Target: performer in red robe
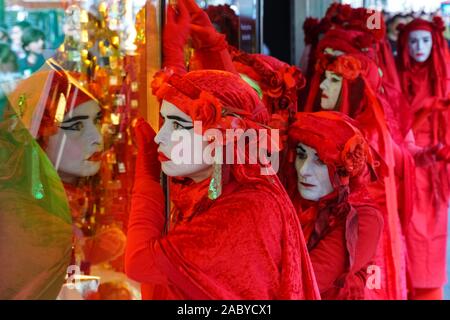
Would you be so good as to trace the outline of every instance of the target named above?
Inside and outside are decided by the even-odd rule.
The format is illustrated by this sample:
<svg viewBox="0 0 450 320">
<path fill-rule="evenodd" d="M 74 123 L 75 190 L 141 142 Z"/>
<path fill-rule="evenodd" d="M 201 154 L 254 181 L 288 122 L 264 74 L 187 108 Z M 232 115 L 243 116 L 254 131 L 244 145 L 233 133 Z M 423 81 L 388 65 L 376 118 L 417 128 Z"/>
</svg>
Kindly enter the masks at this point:
<svg viewBox="0 0 450 320">
<path fill-rule="evenodd" d="M 449 177 L 448 164 L 449 129 L 450 58 L 446 42 L 442 34 L 445 28 L 442 18 L 436 17 L 432 22 L 417 19 L 400 28 L 398 60 L 398 68 L 404 93 L 408 100 L 413 116 L 413 130 L 415 142 L 410 142 L 410 149 L 415 158 L 416 164 L 416 188 L 414 205 L 411 221 L 406 231 L 406 237 L 408 249 L 408 269 L 414 291 L 410 294 L 412 299 L 442 299 L 443 295 L 442 288 L 446 281 L 446 257 L 447 223 L 449 192 Z"/>
<path fill-rule="evenodd" d="M 365 135 L 367 140 L 373 151 L 375 160 L 379 165 L 375 168 L 379 179 L 375 183 L 370 183 L 367 187 L 372 198 L 381 207 L 385 222 L 382 241 L 376 262 L 383 266 L 384 276 L 383 295 L 379 298 L 388 299 L 406 299 L 406 279 L 404 261 L 404 248 L 400 221 L 398 213 L 396 192 L 397 188 L 395 178 L 395 145 L 389 131 L 385 118 L 383 104 L 387 103 L 381 93 L 381 86 L 382 82 L 377 65 L 364 54 L 344 54 L 336 57 L 328 54 L 322 55 L 317 64 L 317 72 L 323 80 L 319 88 L 313 83 L 310 100 L 319 102 L 322 109 L 340 111 L 358 121 L 358 127 Z"/>
<path fill-rule="evenodd" d="M 370 149 L 361 132 L 351 124 L 352 120 L 341 113 L 331 112 L 319 112 L 317 113 L 299 113 L 289 131 L 290 162 L 284 173 L 288 180 L 287 184 L 288 192 L 297 210 L 305 236 L 322 299 L 372 299 L 370 291 L 381 285 L 381 271 L 372 275 L 376 252 L 383 229 L 383 217 L 376 205 L 369 197 L 365 179 L 373 164 Z"/>
<path fill-rule="evenodd" d="M 126 255 L 126 271 L 129 277 L 143 283 L 143 298 L 164 299 L 318 299 L 319 295 L 303 236 L 295 211 L 289 198 L 276 175 L 262 175 L 260 164 L 237 164 L 220 164 L 233 149 L 235 161 L 238 149 L 233 146 L 237 139 L 227 134 L 223 141 L 217 132 L 225 133 L 225 129 L 261 129 L 260 122 L 267 118 L 267 111 L 252 88 L 236 75 L 223 71 L 203 70 L 190 72 L 183 75 L 160 73 L 153 84 L 156 96 L 162 101 L 161 114 L 165 121 L 156 137 L 149 125 L 142 121 L 136 125 L 136 134 L 139 150 L 128 235 Z M 174 205 L 169 231 L 165 235 L 164 198 L 159 182 L 159 170 L 157 156 L 162 163 L 162 169 L 171 179 L 170 195 Z M 178 152 L 180 146 L 171 139 L 175 135 L 181 135 L 193 141 L 205 138 L 198 149 L 187 146 Z M 215 159 L 212 165 L 201 156 L 215 143 Z M 189 158 L 186 164 L 178 162 L 180 154 Z M 217 129 L 214 136 L 205 137 L 209 129 Z M 256 143 L 256 136 L 244 145 Z M 195 126 L 196 121 L 202 124 L 202 130 Z M 244 152 L 243 157 L 247 160 L 251 154 Z M 200 161 L 194 164 L 193 158 L 200 157 Z"/>
</svg>

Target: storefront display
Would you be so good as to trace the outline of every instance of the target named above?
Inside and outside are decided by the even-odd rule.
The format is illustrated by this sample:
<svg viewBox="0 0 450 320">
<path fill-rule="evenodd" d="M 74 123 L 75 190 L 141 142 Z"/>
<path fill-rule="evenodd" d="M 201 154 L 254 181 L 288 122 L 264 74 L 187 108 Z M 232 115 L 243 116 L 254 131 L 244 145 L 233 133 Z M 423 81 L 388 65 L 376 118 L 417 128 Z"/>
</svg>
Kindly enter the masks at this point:
<svg viewBox="0 0 450 320">
<path fill-rule="evenodd" d="M 140 298 L 139 287 L 124 276 L 123 253 L 126 239 L 129 205 L 134 173 L 135 149 L 132 134 L 132 125 L 140 113 L 149 118 L 149 110 L 157 110 L 157 105 L 152 103 L 145 88 L 154 70 L 159 69 L 159 58 L 154 54 L 159 48 L 159 14 L 161 10 L 161 1 L 112 1 L 81 1 L 36 3 L 31 1 L 14 1 L 6 11 L 6 21 L 21 18 L 25 21 L 49 21 L 55 17 L 63 17 L 52 22 L 46 36 L 45 62 L 38 71 L 21 73 L 23 78 L 9 94 L 9 104 L 49 158 L 63 183 L 66 196 L 63 200 L 69 205 L 73 227 L 71 261 L 62 272 L 67 274 L 66 282 L 58 298 L 91 298 L 100 299 L 115 295 L 130 299 Z M 89 116 L 94 113 L 97 118 L 93 128 L 88 134 Z M 20 296 L 20 291 L 11 296 L 2 288 L 2 297 L 9 298 Z M 90 175 L 86 173 L 88 163 L 97 167 Z M 90 143 L 97 146 L 93 155 L 87 150 Z M 88 104 L 90 100 L 96 102 L 92 112 Z M 85 90 L 92 100 L 82 99 Z M 79 137 L 73 139 L 75 131 L 79 131 Z M 151 54 L 156 58 L 152 62 L 148 58 Z M 48 243 L 49 251 L 56 244 Z M 81 165 L 76 164 L 77 157 L 81 159 Z M 68 172 L 75 176 L 68 180 Z M 54 39 L 62 38 L 60 44 Z"/>
<path fill-rule="evenodd" d="M 13 132 L 9 124 L 12 118 L 18 119 L 41 156 L 46 158 L 46 164 L 60 180 L 59 201 L 66 206 L 66 238 L 46 244 L 49 251 L 66 246 L 57 274 L 48 274 L 48 281 L 55 281 L 52 294 L 42 295 L 44 282 L 38 285 L 34 293 L 23 294 L 26 289 L 22 283 L 6 283 L 0 287 L 0 297 L 10 299 L 24 297 L 31 299 L 56 297 L 54 289 L 63 284 L 57 299 L 140 299 L 139 285 L 128 279 L 124 273 L 123 257 L 134 177 L 134 167 L 136 152 L 133 126 L 137 118 L 142 116 L 157 130 L 160 121 L 158 101 L 152 96 L 150 84 L 154 74 L 161 66 L 161 25 L 165 18 L 163 12 L 169 1 L 127 0 L 55 1 L 11 0 L 5 2 L 4 19 L 6 27 L 19 33 L 17 47 L 21 48 L 20 37 L 26 30 L 33 28 L 43 34 L 42 63 L 35 69 L 17 69 L 14 85 L 4 94 L 7 98 L 4 104 L 9 113 L 1 121 L 8 145 L 16 141 L 10 137 Z M 258 52 L 260 47 L 259 2 L 247 1 L 218 1 L 203 4 L 207 12 L 212 14 L 228 5 L 229 21 L 233 27 L 229 29 L 230 38 L 236 39 L 235 46 L 249 52 Z M 42 198 L 46 197 L 45 190 L 52 187 L 44 185 Z M 72 220 L 72 235 L 67 231 Z M 14 250 L 31 250 L 20 246 Z M 24 59 L 29 59 L 26 51 Z M 51 210 L 43 212 L 51 215 Z"/>
</svg>

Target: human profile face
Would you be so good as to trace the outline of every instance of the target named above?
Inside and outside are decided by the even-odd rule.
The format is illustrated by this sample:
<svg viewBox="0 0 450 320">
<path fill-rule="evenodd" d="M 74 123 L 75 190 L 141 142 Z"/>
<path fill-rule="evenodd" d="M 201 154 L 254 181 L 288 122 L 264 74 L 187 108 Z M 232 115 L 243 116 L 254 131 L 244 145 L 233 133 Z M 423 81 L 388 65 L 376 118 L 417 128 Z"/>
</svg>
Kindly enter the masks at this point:
<svg viewBox="0 0 450 320">
<path fill-rule="evenodd" d="M 39 39 L 37 40 L 32 42 L 28 44 L 28 45 L 26 48 L 27 51 L 37 54 L 42 54 L 44 50 L 44 43 L 43 39 Z"/>
<path fill-rule="evenodd" d="M 327 110 L 334 110 L 336 107 L 341 93 L 343 80 L 342 76 L 340 76 L 330 71 L 325 71 L 325 78 L 320 85 L 320 89 L 322 90 L 321 99 L 321 105 L 322 109 Z"/>
<path fill-rule="evenodd" d="M 334 189 L 331 183 L 327 166 L 319 159 L 315 149 L 301 143 L 297 145 L 297 155 L 295 165 L 298 179 L 297 186 L 299 192 L 302 198 L 311 201 L 318 201 L 322 198 L 333 192 Z"/>
<path fill-rule="evenodd" d="M 424 30 L 418 30 L 412 31 L 409 35 L 409 39 L 408 43 L 409 47 L 409 54 L 415 61 L 419 62 L 423 62 L 427 61 L 431 54 L 432 50 L 433 43 L 432 36 L 431 32 Z"/>
<path fill-rule="evenodd" d="M 103 138 L 100 130 L 101 110 L 97 102 L 90 100 L 78 106 L 64 116 L 63 120 L 56 134 L 49 137 L 48 143 L 46 149 L 47 154 L 64 182 L 73 183 L 80 177 L 87 177 L 95 175 L 99 171 L 103 149 Z"/>
<path fill-rule="evenodd" d="M 164 120 L 163 124 L 155 138 L 155 141 L 158 146 L 158 152 L 162 170 L 167 176 L 174 177 L 186 177 L 190 178 L 196 182 L 199 182 L 211 176 L 212 172 L 212 165 L 204 162 L 203 155 L 203 151 L 209 143 L 203 141 L 203 137 L 194 131 L 194 125 L 191 117 L 186 114 L 173 104 L 163 99 L 160 114 Z M 189 141 L 183 141 L 175 137 L 182 135 Z M 200 147 L 195 149 L 196 141 L 201 141 Z M 194 158 L 201 159 L 199 162 Z"/>
</svg>

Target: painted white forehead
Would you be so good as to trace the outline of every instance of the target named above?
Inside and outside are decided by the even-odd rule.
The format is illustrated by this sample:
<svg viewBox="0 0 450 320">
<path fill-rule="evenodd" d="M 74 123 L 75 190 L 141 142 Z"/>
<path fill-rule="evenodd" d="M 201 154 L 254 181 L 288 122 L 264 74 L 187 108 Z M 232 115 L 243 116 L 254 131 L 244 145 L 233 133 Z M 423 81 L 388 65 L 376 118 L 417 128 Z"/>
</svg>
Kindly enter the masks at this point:
<svg viewBox="0 0 450 320">
<path fill-rule="evenodd" d="M 424 30 L 414 30 L 416 31 L 412 31 L 409 36 L 411 38 L 415 38 L 430 37 L 432 36 L 430 31 Z"/>
</svg>

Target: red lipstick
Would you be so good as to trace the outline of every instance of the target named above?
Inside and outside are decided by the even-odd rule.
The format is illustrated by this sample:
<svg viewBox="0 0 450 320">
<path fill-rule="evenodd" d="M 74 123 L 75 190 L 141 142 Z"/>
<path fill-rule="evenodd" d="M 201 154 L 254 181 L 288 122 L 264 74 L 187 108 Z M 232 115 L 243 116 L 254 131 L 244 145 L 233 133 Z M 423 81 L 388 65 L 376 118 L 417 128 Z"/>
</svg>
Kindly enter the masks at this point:
<svg viewBox="0 0 450 320">
<path fill-rule="evenodd" d="M 87 159 L 88 161 L 97 162 L 101 161 L 103 154 L 102 152 L 96 152 L 93 154 Z"/>
<path fill-rule="evenodd" d="M 304 187 L 309 188 L 315 187 L 315 185 L 310 184 L 302 182 L 301 183 Z"/>
</svg>

